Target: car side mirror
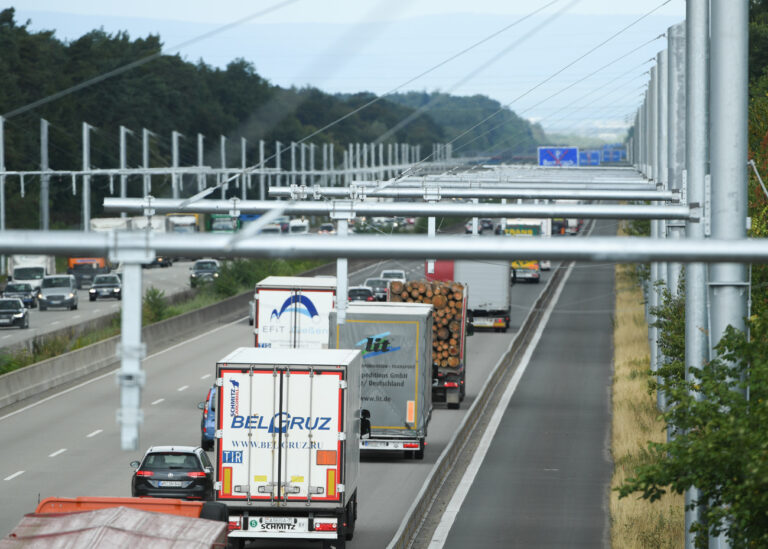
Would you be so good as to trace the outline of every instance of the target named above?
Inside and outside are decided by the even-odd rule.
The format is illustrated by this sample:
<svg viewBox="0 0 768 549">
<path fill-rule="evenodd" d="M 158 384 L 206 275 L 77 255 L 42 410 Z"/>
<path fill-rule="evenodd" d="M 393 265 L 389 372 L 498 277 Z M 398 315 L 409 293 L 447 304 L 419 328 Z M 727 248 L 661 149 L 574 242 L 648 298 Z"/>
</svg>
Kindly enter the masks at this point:
<svg viewBox="0 0 768 549">
<path fill-rule="evenodd" d="M 362 409 L 360 415 L 360 430 L 361 438 L 369 438 L 371 431 L 370 416 L 370 412 L 366 409 Z"/>
<path fill-rule="evenodd" d="M 133 461 L 129 464 L 132 468 L 137 469 L 138 469 L 140 465 L 140 462 L 138 461 Z"/>
<path fill-rule="evenodd" d="M 199 410 L 204 410 L 205 406 L 205 402 L 199 402 L 197 406 Z"/>
<path fill-rule="evenodd" d="M 467 322 L 466 332 L 467 336 L 471 336 L 474 335 L 475 331 L 474 326 L 470 321 Z"/>
<path fill-rule="evenodd" d="M 209 474 L 213 472 L 213 471 L 212 467 L 206 467 L 205 466 L 204 471 Z"/>
</svg>

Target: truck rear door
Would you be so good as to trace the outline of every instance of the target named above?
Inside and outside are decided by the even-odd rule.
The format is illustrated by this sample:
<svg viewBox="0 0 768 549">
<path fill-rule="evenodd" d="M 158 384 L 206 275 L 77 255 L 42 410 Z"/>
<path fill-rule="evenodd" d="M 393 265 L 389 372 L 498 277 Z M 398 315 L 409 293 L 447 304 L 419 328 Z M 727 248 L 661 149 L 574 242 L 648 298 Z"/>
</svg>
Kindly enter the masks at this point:
<svg viewBox="0 0 768 549">
<path fill-rule="evenodd" d="M 257 329 L 256 346 L 266 348 L 327 348 L 329 334 L 328 323 L 329 314 L 333 307 L 334 293 L 330 290 L 273 289 L 261 287 L 258 291 L 258 300 L 256 305 Z"/>
<path fill-rule="evenodd" d="M 217 499 L 235 501 L 253 500 L 274 502 L 291 501 L 341 501 L 339 485 L 344 483 L 342 476 L 344 380 L 342 369 L 322 370 L 279 366 L 269 370 L 256 366 L 251 370 L 221 368 L 219 423 L 222 436 L 219 442 Z"/>
</svg>

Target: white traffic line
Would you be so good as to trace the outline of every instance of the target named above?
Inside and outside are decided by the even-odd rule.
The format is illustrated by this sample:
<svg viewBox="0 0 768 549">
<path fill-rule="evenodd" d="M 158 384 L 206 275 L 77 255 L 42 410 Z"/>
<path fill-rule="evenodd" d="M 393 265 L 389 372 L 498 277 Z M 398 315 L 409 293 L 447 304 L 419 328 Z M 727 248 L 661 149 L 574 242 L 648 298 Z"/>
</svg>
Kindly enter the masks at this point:
<svg viewBox="0 0 768 549">
<path fill-rule="evenodd" d="M 88 438 L 91 438 L 103 432 L 103 430 L 102 429 L 98 429 L 94 431 L 85 436 Z"/>
<path fill-rule="evenodd" d="M 208 378 L 212 375 L 210 374 L 206 374 L 200 377 L 202 378 L 199 379 L 203 380 Z"/>
<path fill-rule="evenodd" d="M 509 382 L 491 418 L 484 434 L 476 449 L 471 461 L 445 510 L 428 546 L 429 549 L 442 549 L 448 537 L 457 516 L 489 449 L 499 425 L 508 407 L 510 401 L 520 381 L 543 334 L 545 328 L 572 271 L 574 263 L 571 264 L 552 298 L 515 372 Z"/>
<path fill-rule="evenodd" d="M 66 448 L 62 448 L 50 454 L 49 455 L 48 457 L 52 458 L 57 456 L 67 451 L 67 449 Z"/>
<path fill-rule="evenodd" d="M 162 398 L 159 398 L 151 403 L 151 405 L 155 405 L 160 403 L 164 401 L 166 399 Z"/>
<path fill-rule="evenodd" d="M 82 318 L 81 317 L 81 315 L 75 315 L 71 318 L 76 319 Z"/>
<path fill-rule="evenodd" d="M 114 372 L 120 369 L 116 368 L 112 370 L 82 383 L 40 400 L 0 417 L 0 421 L 7 419 L 55 398 L 76 390 L 109 376 L 114 376 Z M 227 324 L 217 327 L 209 331 L 181 342 L 144 358 L 146 360 L 187 345 L 191 342 L 208 336 L 216 332 L 227 329 L 246 320 L 248 316 L 245 316 Z"/>
<path fill-rule="evenodd" d="M 101 312 L 101 309 L 95 309 L 90 312 L 93 314 L 97 314 Z"/>
<path fill-rule="evenodd" d="M 50 323 L 51 325 L 60 324 L 60 321 L 54 321 Z"/>
<path fill-rule="evenodd" d="M 2 339 L 6 339 L 12 337 L 11 335 L 6 335 L 2 337 Z"/>
<path fill-rule="evenodd" d="M 25 472 L 24 470 L 20 470 L 15 473 L 4 478 L 5 481 L 9 481 L 21 475 Z"/>
<path fill-rule="evenodd" d="M 185 390 L 190 387 L 187 385 L 185 385 L 180 387 L 176 390 L 180 392 Z"/>
</svg>

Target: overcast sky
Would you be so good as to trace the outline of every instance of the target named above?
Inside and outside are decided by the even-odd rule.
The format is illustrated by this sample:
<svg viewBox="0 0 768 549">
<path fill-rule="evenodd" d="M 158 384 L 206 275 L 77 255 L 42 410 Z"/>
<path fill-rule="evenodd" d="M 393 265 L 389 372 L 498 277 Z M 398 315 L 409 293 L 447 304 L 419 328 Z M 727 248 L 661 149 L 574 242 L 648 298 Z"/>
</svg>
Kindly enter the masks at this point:
<svg viewBox="0 0 768 549">
<path fill-rule="evenodd" d="M 649 60 L 666 47 L 666 38 L 655 39 L 670 26 L 684 21 L 685 0 L 550 0 L 306 0 L 130 0 L 24 0 L 14 5 L 18 24 L 29 20 L 31 30 L 55 30 L 57 38 L 70 41 L 97 27 L 111 33 L 126 29 L 132 38 L 159 33 L 166 48 L 188 60 L 223 67 L 236 57 L 251 61 L 261 76 L 277 86 L 314 86 L 328 92 L 370 91 L 380 95 L 392 90 L 442 91 L 459 95 L 485 94 L 503 103 L 522 116 L 541 123 L 549 131 L 600 134 L 607 139 L 618 138 L 627 127 L 626 118 L 636 110 L 648 77 Z M 508 29 L 427 75 L 399 88 L 416 76 L 510 25 Z M 245 22 L 177 50 L 173 48 L 221 26 L 251 17 Z M 583 59 L 576 59 L 661 5 L 659 9 Z M 514 25 L 540 8 L 546 8 Z"/>
</svg>

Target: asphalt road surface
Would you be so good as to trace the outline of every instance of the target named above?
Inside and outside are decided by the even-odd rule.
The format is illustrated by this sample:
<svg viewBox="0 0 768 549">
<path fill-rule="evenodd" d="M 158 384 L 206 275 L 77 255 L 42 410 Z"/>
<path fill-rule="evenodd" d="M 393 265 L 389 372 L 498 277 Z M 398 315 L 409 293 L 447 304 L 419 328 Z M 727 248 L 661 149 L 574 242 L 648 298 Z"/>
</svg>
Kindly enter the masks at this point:
<svg viewBox="0 0 768 549">
<path fill-rule="evenodd" d="M 99 299 L 93 302 L 89 301 L 88 288 L 78 290 L 78 309 L 72 311 L 60 308 L 50 309 L 41 312 L 38 308 L 30 309 L 30 328 L 26 330 L 15 328 L 0 328 L 0 348 L 15 345 L 32 338 L 63 328 L 76 325 L 101 316 L 105 316 L 119 311 L 121 302 L 115 299 Z M 151 286 L 163 291 L 168 296 L 189 288 L 189 268 L 192 262 L 176 262 L 171 267 L 142 269 L 142 283 L 144 291 Z"/>
<path fill-rule="evenodd" d="M 610 264 L 581 264 L 575 265 L 528 365 L 503 415 L 480 468 L 452 525 L 444 547 L 451 549 L 468 548 L 610 548 L 608 498 L 612 463 L 610 457 L 611 386 L 613 351 L 614 266 Z M 596 225 L 594 235 L 615 235 L 615 223 L 603 222 Z M 430 549 L 443 547 L 434 539 Z"/>
<path fill-rule="evenodd" d="M 147 378 L 142 405 L 144 417 L 138 452 L 120 451 L 119 430 L 114 418 L 119 396 L 113 373 L 105 374 L 81 385 L 0 417 L 0 431 L 3 441 L 0 451 L 0 536 L 8 533 L 24 514 L 33 511 L 39 499 L 49 496 L 129 496 L 132 471 L 128 462 L 140 458 L 148 446 L 162 444 L 199 445 L 200 412 L 196 407 L 213 381 L 214 363 L 234 348 L 252 344 L 252 329 L 244 318 L 234 323 L 225 325 L 147 358 L 144 362 Z M 468 368 L 467 397 L 460 410 L 448 410 L 441 405 L 436 406 L 429 428 L 428 444 L 423 461 L 406 460 L 390 455 L 366 457 L 362 465 L 359 489 L 359 514 L 355 536 L 349 547 L 383 547 L 389 542 L 422 484 L 487 375 L 507 347 L 512 336 L 512 332 L 507 334 L 477 333 L 468 340 Z M 512 291 L 513 325 L 517 327 L 545 284 L 517 284 Z M 416 279 L 423 274 L 423 261 L 387 261 L 351 276 L 350 284 L 360 284 L 365 277 L 374 276 L 383 268 L 404 268 Z M 266 547 L 297 547 L 302 545 L 275 543 Z"/>
</svg>

